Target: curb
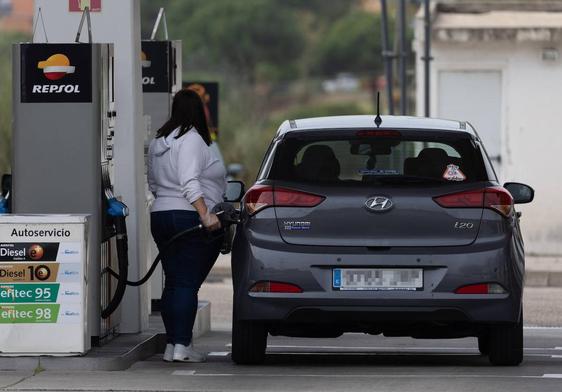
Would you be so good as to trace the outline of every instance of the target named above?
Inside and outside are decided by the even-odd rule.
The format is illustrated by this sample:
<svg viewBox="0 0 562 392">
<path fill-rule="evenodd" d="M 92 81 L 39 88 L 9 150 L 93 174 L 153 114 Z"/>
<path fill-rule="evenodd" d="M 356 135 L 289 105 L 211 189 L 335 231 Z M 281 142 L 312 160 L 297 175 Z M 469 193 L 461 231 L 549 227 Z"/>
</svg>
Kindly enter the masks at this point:
<svg viewBox="0 0 562 392">
<path fill-rule="evenodd" d="M 4 357 L 0 358 L 0 369 L 6 371 L 25 370 L 29 371 L 48 370 L 92 371 L 113 371 L 124 370 L 128 368 L 136 362 L 147 358 L 157 353 L 159 349 L 165 345 L 165 335 L 161 334 L 155 334 L 146 339 L 136 346 L 122 355 L 113 357 L 94 356 L 90 353 L 82 357 L 56 357 L 48 356 L 26 357 Z"/>
<path fill-rule="evenodd" d="M 0 371 L 20 371 L 25 370 L 29 371 L 48 370 L 91 371 L 115 371 L 126 370 L 135 363 L 146 359 L 158 353 L 163 353 L 166 343 L 165 333 L 141 334 L 123 334 L 102 347 L 110 349 L 112 342 L 119 346 L 119 337 L 138 341 L 137 336 L 146 335 L 146 338 L 122 354 L 111 355 L 111 350 L 98 352 L 95 348 L 84 356 L 65 357 L 45 356 L 12 356 L 0 357 Z M 210 302 L 200 301 L 193 332 L 194 337 L 198 337 L 210 331 L 211 323 Z"/>
<path fill-rule="evenodd" d="M 525 287 L 562 287 L 562 271 L 526 271 Z"/>
</svg>

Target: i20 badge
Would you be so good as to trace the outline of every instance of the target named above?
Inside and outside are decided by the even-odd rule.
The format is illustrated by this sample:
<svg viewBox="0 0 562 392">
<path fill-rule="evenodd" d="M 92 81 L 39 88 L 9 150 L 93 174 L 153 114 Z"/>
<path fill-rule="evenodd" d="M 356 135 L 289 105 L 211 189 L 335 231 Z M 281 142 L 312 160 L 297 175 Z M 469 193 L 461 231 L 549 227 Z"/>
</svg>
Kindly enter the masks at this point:
<svg viewBox="0 0 562 392">
<path fill-rule="evenodd" d="M 391 199 L 384 196 L 375 196 L 366 200 L 364 204 L 367 209 L 372 212 L 384 212 L 389 210 L 393 207 L 393 203 Z"/>
</svg>

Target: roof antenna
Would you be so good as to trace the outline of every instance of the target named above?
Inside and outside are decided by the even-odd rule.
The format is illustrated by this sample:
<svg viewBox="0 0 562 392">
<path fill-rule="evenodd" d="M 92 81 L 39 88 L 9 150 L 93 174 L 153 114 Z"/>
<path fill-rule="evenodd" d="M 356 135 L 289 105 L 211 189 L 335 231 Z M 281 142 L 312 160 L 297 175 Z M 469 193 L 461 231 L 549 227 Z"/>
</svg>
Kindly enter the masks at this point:
<svg viewBox="0 0 562 392">
<path fill-rule="evenodd" d="M 382 119 L 380 115 L 380 93 L 381 92 L 377 91 L 377 115 L 374 121 L 377 127 L 378 128 L 379 128 L 382 122 Z"/>
</svg>

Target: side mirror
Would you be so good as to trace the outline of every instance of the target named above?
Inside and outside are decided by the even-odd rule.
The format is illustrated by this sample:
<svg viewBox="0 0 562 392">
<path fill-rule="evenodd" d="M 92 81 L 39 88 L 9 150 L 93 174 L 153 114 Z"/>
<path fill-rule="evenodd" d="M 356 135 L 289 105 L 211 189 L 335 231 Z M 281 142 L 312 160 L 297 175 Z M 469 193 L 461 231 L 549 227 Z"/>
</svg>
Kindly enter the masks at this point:
<svg viewBox="0 0 562 392">
<path fill-rule="evenodd" d="M 224 199 L 227 202 L 240 202 L 245 192 L 245 187 L 243 182 L 239 181 L 228 181 Z"/>
<path fill-rule="evenodd" d="M 534 198 L 534 190 L 530 186 L 520 183 L 510 182 L 504 184 L 504 188 L 508 190 L 512 196 L 514 200 L 514 204 L 519 204 L 530 203 Z"/>
</svg>

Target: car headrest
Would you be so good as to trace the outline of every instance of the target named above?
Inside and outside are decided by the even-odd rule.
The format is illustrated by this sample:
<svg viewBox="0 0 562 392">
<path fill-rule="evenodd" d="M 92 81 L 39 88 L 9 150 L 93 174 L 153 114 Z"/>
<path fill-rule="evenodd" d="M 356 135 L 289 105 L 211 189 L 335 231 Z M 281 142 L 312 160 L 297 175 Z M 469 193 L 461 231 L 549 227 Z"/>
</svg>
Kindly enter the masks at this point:
<svg viewBox="0 0 562 392">
<path fill-rule="evenodd" d="M 436 162 L 443 161 L 447 160 L 449 157 L 448 155 L 443 149 L 439 148 L 425 148 L 418 154 L 418 158 L 424 160 Z"/>
<path fill-rule="evenodd" d="M 307 180 L 311 180 L 330 181 L 338 179 L 340 172 L 340 165 L 331 147 L 324 145 L 310 145 L 305 151 L 301 162 L 298 166 L 299 173 L 301 177 Z"/>
</svg>

